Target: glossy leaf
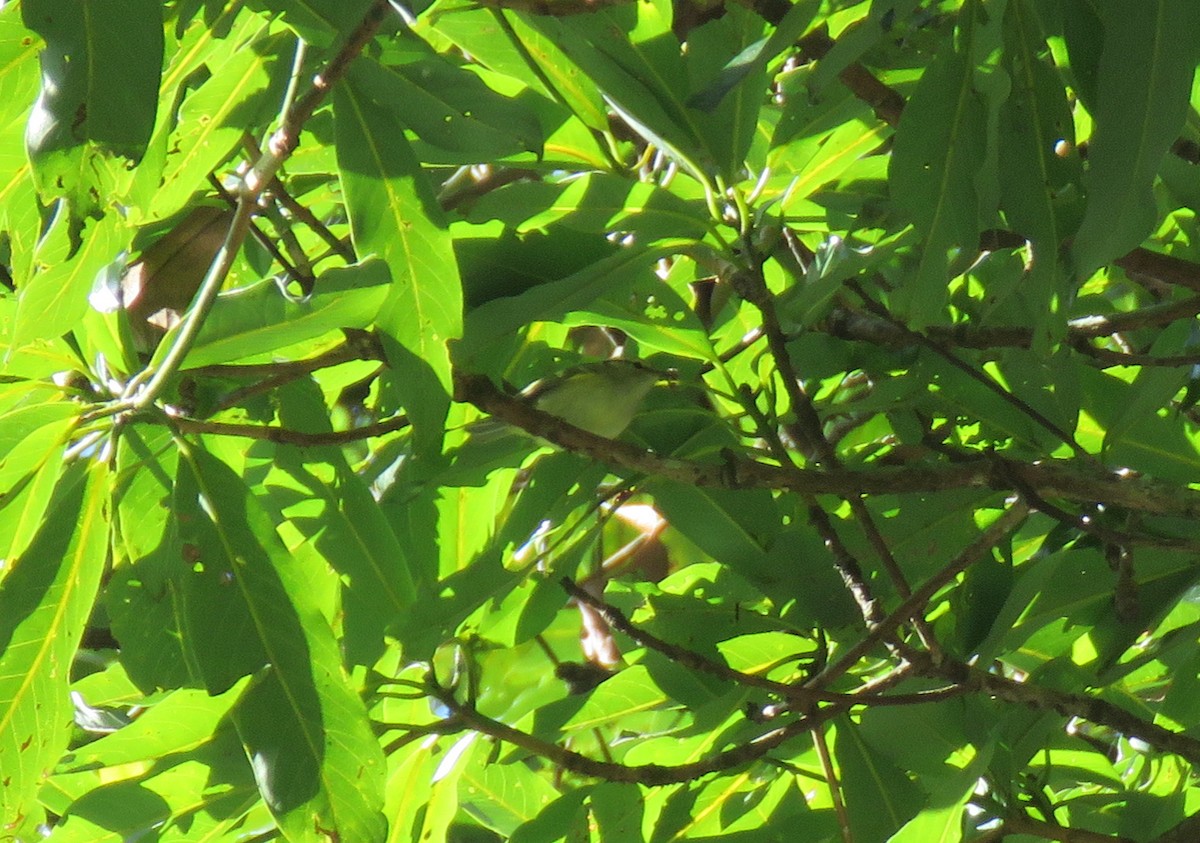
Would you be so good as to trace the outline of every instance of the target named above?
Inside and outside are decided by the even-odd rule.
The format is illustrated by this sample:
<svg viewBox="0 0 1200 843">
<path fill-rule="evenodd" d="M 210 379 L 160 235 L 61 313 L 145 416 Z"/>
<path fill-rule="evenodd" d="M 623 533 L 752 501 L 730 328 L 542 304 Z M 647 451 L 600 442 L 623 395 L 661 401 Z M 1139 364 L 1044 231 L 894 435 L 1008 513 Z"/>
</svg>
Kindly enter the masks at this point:
<svg viewBox="0 0 1200 843">
<path fill-rule="evenodd" d="M 86 235 L 79 247 L 73 249 L 70 242 L 70 206 L 64 201 L 58 205 L 51 227 L 42 237 L 33 256 L 33 275 L 22 284 L 11 346 L 16 349 L 32 341 L 66 333 L 79 322 L 89 307 L 88 298 L 101 270 L 115 259 L 120 251 L 126 247 L 130 235 L 118 215 L 110 214 L 86 229 Z"/>
<path fill-rule="evenodd" d="M 263 281 L 251 288 L 222 296 L 215 304 L 185 364 L 189 368 L 236 361 L 261 355 L 317 338 L 344 328 L 365 329 L 373 323 L 388 295 L 389 278 L 386 266 L 379 259 L 369 259 L 359 264 L 328 269 L 317 278 L 313 294 L 300 300 L 288 296 L 273 281 Z M 168 347 L 173 334 L 168 334 L 162 345 Z"/>
<path fill-rule="evenodd" d="M 161 6 L 153 0 L 136 0 L 116 5 L 87 0 L 67 6 L 46 0 L 32 0 L 21 5 L 25 25 L 45 39 L 46 45 L 41 54 L 42 90 L 26 131 L 30 154 L 43 196 L 95 189 L 87 170 L 83 146 L 93 144 L 102 151 L 137 160 L 145 149 L 155 122 L 164 45 Z"/>
<path fill-rule="evenodd" d="M 340 175 L 356 247 L 363 256 L 373 254 L 385 260 L 392 274 L 392 287 L 377 323 L 415 356 L 426 362 L 444 389 L 449 389 L 449 363 L 445 344 L 461 331 L 461 294 L 455 259 L 432 191 L 403 136 L 402 128 L 393 116 L 373 108 L 362 83 L 354 75 L 334 92 Z"/>
<path fill-rule="evenodd" d="M 241 140 L 243 123 L 266 117 L 277 102 L 283 75 L 278 53 L 284 46 L 284 38 L 267 36 L 261 31 L 251 35 L 246 41 L 229 46 L 236 48 L 226 60 L 208 67 L 211 76 L 195 90 L 187 94 L 179 108 L 178 121 L 169 139 L 157 192 L 149 204 L 148 217 L 160 219 L 171 216 L 184 205 L 194 192 L 206 188 L 206 176 L 232 155 Z"/>
<path fill-rule="evenodd" d="M 71 735 L 72 706 L 69 696 L 69 673 L 95 599 L 106 560 L 108 538 L 104 510 L 108 491 L 106 473 L 101 466 L 78 465 L 60 480 L 41 528 L 20 558 L 10 561 L 12 571 L 4 578 L 0 599 L 0 738 L 0 757 L 4 786 L 0 791 L 0 812 L 13 829 L 38 823 L 37 795 L 45 774 L 65 752 Z"/>
<path fill-rule="evenodd" d="M 841 781 L 847 805 L 871 804 L 872 811 L 855 810 L 851 815 L 851 828 L 856 838 L 885 840 L 898 831 L 920 810 L 923 801 L 918 787 L 889 759 L 879 753 L 863 740 L 856 727 L 849 722 L 841 722 L 838 727 L 834 744 L 834 754 L 841 772 Z"/>
<path fill-rule="evenodd" d="M 397 118 L 433 150 L 424 150 L 426 159 L 469 164 L 484 159 L 499 159 L 522 153 L 537 155 L 541 150 L 541 128 L 534 114 L 519 101 L 496 94 L 474 74 L 429 56 L 386 68 L 365 58 L 355 66 L 356 80 L 365 96 L 370 96 L 377 109 L 394 112 Z"/>
<path fill-rule="evenodd" d="M 176 487 L 177 517 L 183 518 L 184 552 L 192 567 L 185 576 L 189 618 L 187 633 L 194 646 L 204 642 L 205 650 L 194 654 L 210 691 L 225 691 L 239 676 L 258 669 L 254 662 L 266 664 L 236 708 L 235 721 L 248 754 L 254 760 L 259 789 L 282 828 L 302 839 L 317 839 L 313 824 L 365 841 L 383 840 L 386 824 L 381 811 L 383 762 L 360 699 L 348 684 L 331 630 L 312 599 L 302 571 L 297 570 L 268 520 L 238 476 L 201 448 L 188 447 Z M 249 652 L 239 665 L 227 662 L 229 644 Z M 229 623 L 231 609 L 239 619 L 218 638 L 214 624 Z"/>
</svg>

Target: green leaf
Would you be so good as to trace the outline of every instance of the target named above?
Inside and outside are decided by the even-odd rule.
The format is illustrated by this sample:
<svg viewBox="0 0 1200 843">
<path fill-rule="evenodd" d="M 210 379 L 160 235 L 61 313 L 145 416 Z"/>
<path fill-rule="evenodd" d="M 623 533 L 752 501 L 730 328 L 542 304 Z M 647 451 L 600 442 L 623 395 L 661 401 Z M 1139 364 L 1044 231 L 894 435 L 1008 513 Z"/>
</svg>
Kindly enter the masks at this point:
<svg viewBox="0 0 1200 843">
<path fill-rule="evenodd" d="M 488 193 L 473 204 L 467 218 L 475 224 L 495 219 L 519 234 L 559 227 L 602 235 L 632 235 L 636 242 L 649 245 L 657 240 L 684 237 L 701 238 L 711 227 L 707 211 L 699 202 L 686 200 L 672 192 L 652 184 L 636 182 L 608 173 L 586 173 L 564 182 L 518 182 Z"/>
<path fill-rule="evenodd" d="M 289 486 L 283 491 L 284 477 L 272 477 L 268 482 L 274 494 L 283 493 L 298 501 L 287 513 L 290 523 L 302 533 L 305 543 L 294 549 L 296 553 L 310 552 L 333 567 L 342 578 L 346 659 L 351 664 L 373 665 L 383 651 L 385 630 L 396 625 L 415 600 L 416 592 L 409 561 L 410 552 L 400 543 L 363 480 L 350 469 L 339 449 L 329 447 L 305 449 L 281 448 L 277 460 Z"/>
<path fill-rule="evenodd" d="M 84 165 L 83 145 L 92 143 L 100 150 L 136 160 L 143 154 L 155 122 L 164 45 L 161 4 L 153 0 L 130 0 L 115 5 L 98 0 L 82 0 L 65 6 L 55 0 L 27 0 L 20 5 L 25 24 L 47 41 L 41 54 L 42 90 L 27 130 L 30 157 L 44 197 L 88 190 L 94 186 Z"/>
<path fill-rule="evenodd" d="M 178 120 L 170 136 L 162 172 L 153 195 L 144 211 L 148 219 L 164 219 L 178 212 L 198 189 L 207 189 L 207 176 L 232 155 L 242 141 L 244 131 L 271 116 L 271 109 L 277 106 L 285 73 L 278 53 L 288 48 L 285 34 L 267 36 L 264 28 L 229 46 L 235 48 L 226 60 L 218 62 L 215 55 L 208 69 L 212 74 L 203 84 L 186 95 L 179 107 Z"/>
<path fill-rule="evenodd" d="M 532 819 L 558 796 L 558 791 L 544 778 L 539 776 L 523 764 L 493 764 L 482 767 L 471 766 L 466 768 L 460 781 L 460 802 L 464 809 L 486 827 L 507 838 L 517 828 Z"/>
<path fill-rule="evenodd" d="M 387 263 L 392 273 L 392 290 L 378 318 L 378 326 L 430 366 L 445 391 L 450 392 L 449 360 L 446 343 L 461 334 L 461 287 L 451 242 L 427 178 L 421 171 L 396 118 L 373 107 L 357 71 L 353 69 L 347 79 L 333 91 L 339 175 L 344 193 L 356 249 L 362 255 L 376 254 Z"/>
<path fill-rule="evenodd" d="M 917 326 L 941 321 L 941 311 L 946 299 L 951 249 L 961 248 L 971 250 L 977 249 L 979 232 L 979 198 L 974 179 L 983 165 L 986 145 L 986 112 L 972 86 L 972 66 L 966 54 L 945 49 L 932 60 L 906 106 L 896 132 L 895 145 L 888 170 L 890 192 L 895 206 L 913 220 L 925 240 L 917 270 L 898 291 L 897 304 Z"/>
<path fill-rule="evenodd" d="M 523 153 L 539 155 L 542 143 L 541 128 L 535 115 L 520 101 L 497 94 L 476 75 L 439 57 L 424 57 L 386 68 L 366 57 L 354 64 L 355 81 L 364 96 L 370 97 L 376 111 L 391 113 L 433 149 L 418 149 L 422 160 L 443 163 L 474 163 L 482 160 L 503 158 Z"/>
<path fill-rule="evenodd" d="M 564 728 L 577 730 L 588 729 L 618 721 L 633 714 L 652 710 L 668 704 L 669 699 L 657 686 L 644 665 L 635 665 L 620 671 L 612 678 L 605 681 L 592 692 L 580 710 L 564 724 Z"/>
<path fill-rule="evenodd" d="M 833 753 L 838 765 L 846 805 L 871 805 L 871 810 L 855 810 L 849 814 L 851 830 L 855 840 L 886 840 L 920 811 L 922 802 L 920 788 L 912 781 L 888 758 L 875 750 L 864 740 L 857 727 L 846 719 L 838 720 Z"/>
<path fill-rule="evenodd" d="M 343 328 L 365 329 L 371 325 L 387 298 L 389 287 L 388 269 L 381 260 L 370 258 L 358 264 L 332 268 L 321 273 L 310 296 L 298 300 L 287 295 L 272 281 L 263 281 L 249 288 L 219 296 L 184 364 L 184 369 L 234 362 L 310 341 Z M 160 345 L 160 349 L 168 347 L 178 328 L 174 328 Z"/>
<path fill-rule="evenodd" d="M 188 753 L 212 740 L 222 721 L 230 712 L 249 685 L 248 677 L 236 684 L 225 693 L 213 696 L 199 689 L 182 689 L 171 692 L 162 700 L 154 703 L 129 724 L 73 753 L 68 762 L 60 767 L 59 774 L 85 770 L 100 766 L 113 767 L 141 761 L 151 761 L 176 753 Z"/>
<path fill-rule="evenodd" d="M 594 819 L 604 843 L 641 843 L 644 839 L 642 832 L 642 821 L 645 810 L 644 799 L 638 784 L 606 782 L 593 787 L 589 800 Z"/>
<path fill-rule="evenodd" d="M 306 41 L 320 48 L 329 48 L 339 36 L 346 33 L 361 20 L 371 4 L 371 0 L 303 0 L 297 3 L 286 0 L 253 0 L 252 6 L 261 7 L 280 15 L 284 22 Z"/>
<path fill-rule="evenodd" d="M 917 0 L 873 0 L 865 18 L 861 18 L 841 32 L 830 50 L 818 62 L 811 84 L 814 94 L 824 96 L 835 79 L 854 62 L 858 60 L 883 38 L 896 22 L 902 21 L 913 12 L 914 7 L 918 5 Z"/>
<path fill-rule="evenodd" d="M 1061 77 L 1038 55 L 1043 46 L 1034 11 L 1023 1 L 1010 3 L 1005 32 L 1007 65 L 1013 83 L 1011 96 L 1002 107 L 999 126 L 1000 138 L 1001 205 L 1011 226 L 1031 241 L 1033 253 L 1032 268 L 1022 284 L 1022 295 L 1029 300 L 1029 311 L 1042 319 L 1061 309 L 1064 277 L 1058 270 L 1058 246 L 1077 221 L 1081 196 L 1081 166 L 1078 156 L 1069 152 L 1075 145 L 1074 123 Z M 1064 326 L 1053 323 L 1048 325 L 1057 336 Z"/>
<path fill-rule="evenodd" d="M 1187 114 L 1198 53 L 1193 33 L 1200 29 L 1200 6 L 1188 0 L 1111 0 L 1103 5 L 1104 45 L 1099 64 L 1097 101 L 1093 115 L 1095 125 L 1088 156 L 1088 198 L 1086 212 L 1071 249 L 1081 278 L 1086 278 L 1102 265 L 1138 246 L 1155 228 L 1156 207 L 1152 187 L 1161 160 L 1179 134 Z"/>
<path fill-rule="evenodd" d="M 62 401 L 52 401 L 44 404 L 34 403 L 0 413 L 0 481 L 0 560 L 17 560 L 42 526 L 42 519 L 62 471 L 61 457 L 71 432 L 78 422 L 78 407 Z M 11 570 L 10 566 L 0 567 L 0 581 Z"/>
<path fill-rule="evenodd" d="M 252 761 L 260 791 L 284 832 L 297 840 L 317 840 L 329 833 L 366 842 L 384 840 L 386 824 L 383 814 L 383 756 L 371 730 L 365 709 L 343 671 L 337 644 L 312 592 L 312 572 L 304 572 L 284 547 L 271 523 L 240 478 L 228 467 L 200 447 L 187 446 L 174 493 L 191 570 L 184 576 L 188 618 L 186 646 L 192 649 L 209 691 L 222 692 L 257 662 L 267 663 L 234 710 L 235 724 Z M 230 661 L 230 647 L 250 653 L 236 662 Z"/>
<path fill-rule="evenodd" d="M 57 786 L 68 792 L 83 790 L 75 800 L 55 811 L 64 815 L 54 829 L 54 837 L 68 843 L 120 843 L 148 828 L 154 828 L 161 839 L 220 840 L 236 839 L 244 828 L 272 828 L 274 824 L 255 787 L 252 770 L 228 720 L 213 725 L 207 739 L 193 746 L 181 747 L 181 751 L 124 766 L 118 765 L 89 772 L 59 774 L 50 780 L 47 790 Z M 232 691 L 225 699 L 219 698 L 204 708 L 228 705 L 236 695 Z M 198 726 L 209 714 L 194 706 Z"/>
<path fill-rule="evenodd" d="M 510 843 L 556 843 L 561 840 L 578 841 L 587 839 L 587 813 L 584 803 L 589 793 L 588 787 L 570 790 L 548 805 L 535 817 L 513 831 L 510 837 Z"/>
<path fill-rule="evenodd" d="M 12 125 L 14 121 L 23 121 L 30 106 L 37 97 L 39 84 L 37 40 L 12 12 L 0 18 L 0 125 Z"/>
<path fill-rule="evenodd" d="M 639 134 L 666 151 L 701 180 L 726 157 L 705 138 L 698 123 L 703 113 L 685 106 L 691 90 L 681 53 L 669 27 L 670 11 L 665 3 L 656 0 L 633 7 L 609 8 L 591 15 L 579 15 L 566 18 L 537 18 L 534 25 L 565 52 L 571 61 L 597 84 L 611 107 Z"/>
<path fill-rule="evenodd" d="M 786 29 L 775 37 L 765 37 L 762 17 L 740 6 L 730 6 L 725 15 L 698 28 L 689 33 L 685 56 L 690 91 L 696 91 L 687 102 L 699 130 L 713 151 L 723 174 L 734 174 L 740 169 L 753 141 L 764 100 L 761 94 L 767 79 L 766 62 L 780 51 L 788 48 L 807 26 L 813 4 L 801 4 L 790 9 L 785 19 Z"/>
<path fill-rule="evenodd" d="M 93 607 L 107 555 L 108 527 L 105 510 L 108 494 L 107 476 L 103 465 L 75 463 L 61 479 L 49 507 L 49 515 L 22 556 L 8 562 L 12 568 L 0 590 L 0 767 L 3 771 L 4 787 L 0 789 L 0 813 L 12 829 L 37 820 L 36 798 L 47 770 L 51 769 L 66 750 L 71 735 L 72 709 L 68 684 L 75 654 Z"/>
<path fill-rule="evenodd" d="M 33 341 L 67 333 L 81 321 L 89 307 L 88 299 L 99 274 L 129 243 L 131 233 L 119 215 L 112 213 L 84 229 L 82 242 L 73 248 L 71 241 L 71 206 L 64 201 L 58 204 L 51 226 L 41 239 L 34 254 L 32 278 L 22 280 L 16 319 L 9 354 Z"/>
<path fill-rule="evenodd" d="M 182 648 L 183 603 L 174 585 L 180 560 L 184 558 L 183 545 L 173 513 L 173 483 L 178 470 L 178 452 L 167 428 L 135 426 L 124 431 L 117 445 L 114 499 L 118 529 L 114 542 L 114 571 L 103 596 L 112 634 L 120 644 L 122 662 L 132 680 L 142 689 L 175 688 L 196 682 Z"/>
<path fill-rule="evenodd" d="M 456 353 L 464 361 L 494 353 L 491 347 L 535 321 L 555 321 L 570 311 L 584 308 L 601 295 L 613 295 L 649 271 L 655 261 L 674 252 L 678 244 L 668 243 L 651 248 L 626 248 L 564 278 L 536 286 L 521 294 L 491 301 L 468 313 L 462 342 L 456 347 Z"/>
<path fill-rule="evenodd" d="M 747 568 L 753 570 L 761 564 L 765 556 L 761 541 L 747 529 L 746 519 L 751 515 L 750 510 L 764 503 L 763 496 L 753 492 L 745 495 L 658 480 L 646 484 L 645 491 L 652 496 L 670 524 L 714 559 L 740 573 Z"/>
<path fill-rule="evenodd" d="M 693 310 L 669 288 L 658 287 L 646 297 L 636 294 L 616 298 L 620 305 L 614 303 L 610 300 L 597 302 L 589 307 L 565 315 L 561 323 L 568 325 L 597 325 L 619 329 L 637 341 L 643 347 L 682 357 L 712 362 L 718 358 L 706 331 Z"/>
</svg>

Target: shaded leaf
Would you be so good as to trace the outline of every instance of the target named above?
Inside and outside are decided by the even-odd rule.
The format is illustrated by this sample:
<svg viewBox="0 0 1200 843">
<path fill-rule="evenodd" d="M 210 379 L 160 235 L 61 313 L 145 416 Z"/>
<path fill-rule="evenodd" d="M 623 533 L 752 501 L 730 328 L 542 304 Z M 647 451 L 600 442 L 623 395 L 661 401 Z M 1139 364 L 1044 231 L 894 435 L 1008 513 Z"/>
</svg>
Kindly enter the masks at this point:
<svg viewBox="0 0 1200 843">
<path fill-rule="evenodd" d="M 1100 266 L 1136 247 L 1154 229 L 1156 210 L 1151 188 L 1162 158 L 1177 137 L 1187 112 L 1198 53 L 1192 33 L 1200 29 L 1200 6 L 1187 0 L 1113 0 L 1103 5 L 1104 43 L 1097 76 L 1097 99 L 1093 114 L 1095 125 L 1088 156 L 1088 199 L 1085 214 L 1071 249 L 1081 277 L 1086 278 Z"/>
<path fill-rule="evenodd" d="M 187 447 L 174 494 L 185 537 L 185 557 L 191 556 L 185 598 L 188 604 L 187 641 L 211 691 L 225 690 L 260 661 L 265 664 L 235 710 L 234 719 L 248 755 L 253 759 L 259 789 L 282 829 L 298 839 L 317 840 L 326 831 L 356 840 L 379 841 L 384 838 L 382 754 L 367 721 L 366 710 L 344 674 L 336 642 L 311 593 L 307 575 L 288 554 L 269 520 L 240 478 L 231 469 L 201 448 Z M 228 660 L 230 646 L 249 652 L 239 665 Z M 231 610 L 238 616 L 235 630 L 224 629 Z"/>
<path fill-rule="evenodd" d="M 155 122 L 164 45 L 161 4 L 152 0 L 132 0 L 114 5 L 97 0 L 82 0 L 66 5 L 50 0 L 27 0 L 20 5 L 25 24 L 47 41 L 41 55 L 42 89 L 26 132 L 31 159 L 44 197 L 96 189 L 85 166 L 84 144 L 93 144 L 101 150 L 137 160 L 146 147 Z"/>
</svg>

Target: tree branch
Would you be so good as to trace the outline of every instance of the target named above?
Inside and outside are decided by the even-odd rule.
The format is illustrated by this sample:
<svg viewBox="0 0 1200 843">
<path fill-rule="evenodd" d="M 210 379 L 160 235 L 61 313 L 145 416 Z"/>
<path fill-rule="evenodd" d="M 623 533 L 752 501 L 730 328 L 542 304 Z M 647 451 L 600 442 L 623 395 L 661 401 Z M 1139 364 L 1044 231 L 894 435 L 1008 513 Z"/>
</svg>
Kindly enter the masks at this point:
<svg viewBox="0 0 1200 843">
<path fill-rule="evenodd" d="M 937 675 L 974 690 L 982 691 L 1000 700 L 1027 705 L 1038 709 L 1054 711 L 1066 717 L 1074 717 L 1111 728 L 1122 735 L 1138 738 L 1158 750 L 1176 755 L 1195 765 L 1200 765 L 1200 740 L 1150 723 L 1107 701 L 1086 695 L 1059 691 L 997 675 L 954 659 L 944 659 L 939 665 L 925 657 L 918 660 L 917 669 L 928 675 Z"/>
<path fill-rule="evenodd" d="M 696 780 L 712 773 L 726 771 L 758 760 L 788 740 L 809 730 L 822 719 L 818 716 L 801 717 L 781 727 L 771 730 L 748 742 L 692 763 L 673 766 L 651 764 L 632 766 L 597 760 L 536 737 L 481 714 L 471 706 L 461 703 L 443 689 L 435 689 L 430 693 L 449 709 L 452 717 L 467 727 L 526 750 L 574 773 L 611 781 L 660 786 Z"/>
<path fill-rule="evenodd" d="M 930 492 L 983 487 L 1011 493 L 1013 475 L 1045 497 L 1093 503 L 1102 502 L 1140 512 L 1200 519 L 1200 493 L 1185 487 L 1151 481 L 1125 471 L 1112 472 L 1093 464 L 1080 465 L 1077 460 L 1041 460 L 1031 464 L 992 455 L 951 463 L 922 464 L 893 467 L 814 470 L 768 465 L 727 454 L 724 462 L 703 462 L 661 457 L 633 445 L 596 436 L 568 424 L 502 392 L 484 376 L 459 372 L 455 374 L 456 400 L 471 402 L 478 408 L 562 448 L 635 473 L 650 474 L 682 483 L 711 488 L 763 488 L 795 491 L 802 494 L 867 495 Z"/>
<path fill-rule="evenodd" d="M 342 431 L 307 432 L 267 425 L 243 424 L 204 420 L 185 417 L 172 417 L 169 423 L 181 432 L 233 436 L 299 446 L 339 445 L 385 435 L 405 428 L 410 424 L 407 415 L 400 415 L 378 422 Z"/>
<path fill-rule="evenodd" d="M 1004 817 L 1002 838 L 1009 834 L 1022 834 L 1065 843 L 1134 843 L 1132 839 L 1074 828 L 1065 827 L 1035 819 L 1022 812 Z"/>
<path fill-rule="evenodd" d="M 806 684 L 810 687 L 827 687 L 830 682 L 844 674 L 876 645 L 905 623 L 924 611 L 928 602 L 947 584 L 974 563 L 985 556 L 1006 536 L 1018 528 L 1028 515 L 1028 507 L 1017 502 L 1001 515 L 949 563 L 912 593 L 893 611 L 861 640 L 819 675 Z"/>
</svg>

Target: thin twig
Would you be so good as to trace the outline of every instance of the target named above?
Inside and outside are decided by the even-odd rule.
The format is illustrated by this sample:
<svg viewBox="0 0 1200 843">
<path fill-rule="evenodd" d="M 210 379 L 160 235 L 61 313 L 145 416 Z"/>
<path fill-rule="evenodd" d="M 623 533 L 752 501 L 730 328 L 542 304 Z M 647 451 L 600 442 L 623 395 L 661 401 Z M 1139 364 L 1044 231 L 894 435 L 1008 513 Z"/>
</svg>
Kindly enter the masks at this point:
<svg viewBox="0 0 1200 843">
<path fill-rule="evenodd" d="M 1135 843 L 1130 838 L 1089 831 L 1075 827 L 1066 827 L 1035 819 L 1022 812 L 1003 817 L 1003 827 L 1004 833 L 1001 838 L 1008 835 L 1028 835 L 1062 843 Z"/>
<path fill-rule="evenodd" d="M 214 364 L 188 370 L 189 374 L 195 376 L 237 379 L 274 378 L 283 377 L 298 378 L 317 370 L 359 360 L 383 360 L 382 349 L 372 336 L 364 333 L 361 339 L 358 335 L 333 348 L 312 357 L 299 360 L 259 364 Z"/>
<path fill-rule="evenodd" d="M 914 656 L 914 666 L 925 675 L 943 677 L 970 690 L 983 692 L 1004 701 L 1056 712 L 1064 717 L 1073 717 L 1110 728 L 1126 736 L 1137 738 L 1159 751 L 1174 754 L 1195 765 L 1200 764 L 1200 740 L 1179 732 L 1174 732 L 1143 719 L 1108 701 L 1087 695 L 1066 692 L 1040 686 L 1033 682 L 1022 682 L 992 673 L 951 658 L 945 658 L 936 665 L 931 659 Z"/>
<path fill-rule="evenodd" d="M 768 345 L 800 427 L 802 436 L 819 466 L 827 469 L 840 468 L 840 462 L 835 449 L 824 435 L 823 426 L 811 398 L 804 390 L 787 348 L 787 340 L 778 318 L 773 297 L 766 283 L 760 261 L 755 266 L 735 279 L 735 286 L 740 294 L 759 310 Z M 906 578 L 860 494 L 851 494 L 844 497 L 893 585 L 903 598 L 909 596 L 911 590 Z M 924 645 L 932 651 L 939 649 L 936 638 L 923 618 L 914 618 L 914 626 Z M 864 581 L 851 588 L 856 597 L 866 587 Z"/>
<path fill-rule="evenodd" d="M 221 248 L 216 255 L 171 347 L 156 370 L 148 369 L 131 381 L 119 405 L 120 409 L 143 410 L 155 402 L 190 350 L 245 239 L 258 198 L 274 178 L 283 162 L 298 145 L 300 131 L 332 87 L 345 73 L 353 60 L 371 39 L 381 24 L 388 8 L 386 0 L 376 0 L 342 47 L 321 73 L 316 76 L 309 91 L 289 109 L 280 128 L 272 135 L 267 152 L 259 158 L 243 179 L 239 189 L 237 207 Z"/>
<path fill-rule="evenodd" d="M 807 684 L 812 687 L 827 687 L 830 682 L 844 674 L 877 644 L 925 609 L 927 603 L 940 590 L 972 564 L 987 554 L 1007 535 L 1017 528 L 1026 519 L 1029 509 L 1023 502 L 1011 506 L 974 540 L 936 574 L 927 580 L 854 646 Z"/>
<path fill-rule="evenodd" d="M 815 749 L 819 760 L 835 811 L 844 843 L 854 843 L 849 817 L 842 794 L 841 786 L 836 773 L 824 732 L 824 723 L 814 724 L 811 733 Z"/>
<path fill-rule="evenodd" d="M 342 431 L 307 432 L 273 426 L 222 422 L 174 416 L 170 421 L 180 432 L 233 436 L 300 446 L 340 445 L 389 434 L 410 426 L 407 415 L 400 415 L 382 421 Z"/>
</svg>

